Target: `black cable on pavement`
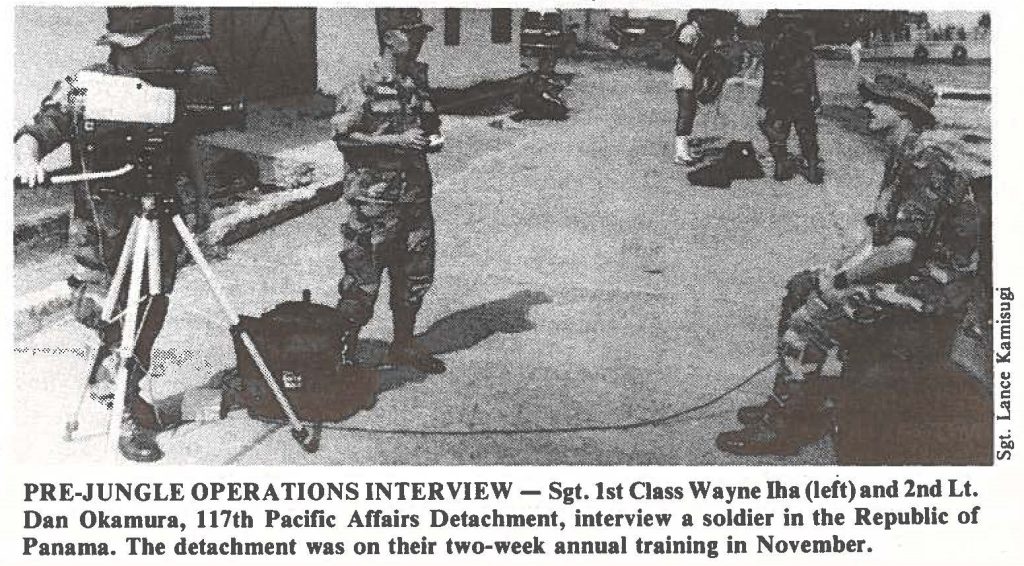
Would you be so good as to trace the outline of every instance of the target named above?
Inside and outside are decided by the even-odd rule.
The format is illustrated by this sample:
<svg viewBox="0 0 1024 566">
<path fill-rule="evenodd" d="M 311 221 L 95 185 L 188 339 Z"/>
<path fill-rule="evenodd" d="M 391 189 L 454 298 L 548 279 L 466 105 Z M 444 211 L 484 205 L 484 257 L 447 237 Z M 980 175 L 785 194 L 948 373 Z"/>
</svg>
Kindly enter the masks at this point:
<svg viewBox="0 0 1024 566">
<path fill-rule="evenodd" d="M 556 434 L 610 431 L 621 431 L 663 424 L 715 404 L 752 381 L 758 376 L 778 363 L 773 359 L 741 380 L 707 401 L 700 404 L 688 407 L 669 414 L 633 422 L 599 425 L 584 425 L 568 427 L 542 427 L 523 429 L 498 429 L 450 430 L 399 428 L 393 429 L 336 425 L 310 425 L 315 434 L 319 435 L 321 430 L 327 430 L 356 433 L 375 434 L 458 437 L 495 435 L 500 436 L 511 436 L 535 434 Z M 226 460 L 225 465 L 235 464 L 243 457 L 276 432 L 284 428 L 285 424 L 275 423 L 259 437 Z"/>
<path fill-rule="evenodd" d="M 499 435 L 508 436 L 534 434 L 557 434 L 586 432 L 619 431 L 660 425 L 717 403 L 727 396 L 749 383 L 758 376 L 775 365 L 774 359 L 706 402 L 685 408 L 669 414 L 633 422 L 598 425 L 584 425 L 565 427 L 543 427 L 520 429 L 508 429 L 496 428 L 492 429 L 458 430 L 396 428 L 391 429 L 338 425 L 321 425 L 319 429 L 359 433 L 431 436 L 470 436 Z"/>
</svg>

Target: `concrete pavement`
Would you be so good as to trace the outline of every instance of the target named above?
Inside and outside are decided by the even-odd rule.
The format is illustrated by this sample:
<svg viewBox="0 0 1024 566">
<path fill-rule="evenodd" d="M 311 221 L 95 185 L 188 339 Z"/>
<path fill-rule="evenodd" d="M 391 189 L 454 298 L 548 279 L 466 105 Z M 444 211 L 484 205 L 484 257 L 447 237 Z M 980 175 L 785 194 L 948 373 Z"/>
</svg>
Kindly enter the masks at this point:
<svg viewBox="0 0 1024 566">
<path fill-rule="evenodd" d="M 772 378 L 769 370 L 717 402 L 654 426 L 618 427 L 700 406 L 728 390 L 770 360 L 779 300 L 784 282 L 793 271 L 822 263 L 856 241 L 881 175 L 881 157 L 864 141 L 823 121 L 820 133 L 828 178 L 821 188 L 803 182 L 739 181 L 726 191 L 689 186 L 683 169 L 670 163 L 674 103 L 667 74 L 615 64 L 582 64 L 567 96 L 575 111 L 567 123 L 529 123 L 522 129 L 494 130 L 481 118 L 452 118 L 446 121 L 447 148 L 433 158 L 438 246 L 437 280 L 419 319 L 425 344 L 443 354 L 450 371 L 428 378 L 407 370 L 386 370 L 384 391 L 375 407 L 323 432 L 320 453 L 306 456 L 283 428 L 250 420 L 239 410 L 223 421 L 186 423 L 159 436 L 169 463 L 354 464 L 797 464 L 833 462 L 830 444 L 825 441 L 794 458 L 738 459 L 720 453 L 712 446 L 715 433 L 733 425 L 737 406 L 762 399 Z M 230 257 L 213 265 L 242 312 L 255 315 L 309 287 L 315 300 L 333 304 L 341 268 L 337 256 L 345 204 L 337 201 L 231 247 Z M 67 320 L 19 342 L 15 354 L 19 430 L 40 429 L 13 448 L 19 457 L 42 462 L 74 462 L 101 457 L 102 439 L 95 435 L 67 445 L 59 441 L 64 413 L 74 403 L 76 385 L 87 361 L 89 334 Z M 216 310 L 196 270 L 188 267 L 179 278 L 168 323 L 157 345 L 151 396 L 169 404 L 234 363 L 226 329 L 211 318 Z M 733 86 L 717 107 L 701 109 L 696 133 L 751 140 L 763 151 L 766 147 L 754 124 L 756 91 Z M 377 316 L 364 333 L 361 356 L 378 356 L 391 336 L 387 297 L 379 298 Z M 100 432 L 104 414 L 90 404 L 82 429 Z M 597 427 L 601 430 L 563 431 L 574 427 Z"/>
</svg>

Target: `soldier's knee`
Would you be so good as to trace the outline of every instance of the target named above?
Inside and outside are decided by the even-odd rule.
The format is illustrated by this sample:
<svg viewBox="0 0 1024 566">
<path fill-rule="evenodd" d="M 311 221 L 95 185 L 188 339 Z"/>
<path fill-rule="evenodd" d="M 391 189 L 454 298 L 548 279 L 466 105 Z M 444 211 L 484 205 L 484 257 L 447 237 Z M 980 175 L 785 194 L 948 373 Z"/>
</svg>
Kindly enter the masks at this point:
<svg viewBox="0 0 1024 566">
<path fill-rule="evenodd" d="M 818 272 L 811 270 L 806 270 L 797 273 L 789 279 L 786 285 L 786 293 L 783 298 L 780 310 L 779 325 L 779 332 L 780 336 L 790 324 L 790 320 L 796 311 L 800 309 L 817 290 L 819 285 Z"/>
<path fill-rule="evenodd" d="M 816 136 L 818 130 L 816 122 L 813 119 L 808 121 L 800 123 L 796 127 L 796 131 L 799 136 L 803 137 L 812 136 Z"/>
<path fill-rule="evenodd" d="M 347 288 L 343 282 L 339 284 L 339 290 L 340 298 L 337 305 L 337 310 L 340 317 L 344 319 L 347 323 L 361 327 L 369 323 L 373 315 L 374 304 L 376 297 L 358 288 Z"/>
<path fill-rule="evenodd" d="M 770 144 L 778 144 L 785 143 L 789 134 L 789 123 L 783 120 L 773 119 L 766 118 L 759 123 L 760 129 Z"/>
<path fill-rule="evenodd" d="M 793 275 L 786 283 L 786 299 L 791 303 L 804 303 L 814 293 L 819 289 L 819 275 L 817 271 L 813 270 L 804 270 Z"/>
</svg>

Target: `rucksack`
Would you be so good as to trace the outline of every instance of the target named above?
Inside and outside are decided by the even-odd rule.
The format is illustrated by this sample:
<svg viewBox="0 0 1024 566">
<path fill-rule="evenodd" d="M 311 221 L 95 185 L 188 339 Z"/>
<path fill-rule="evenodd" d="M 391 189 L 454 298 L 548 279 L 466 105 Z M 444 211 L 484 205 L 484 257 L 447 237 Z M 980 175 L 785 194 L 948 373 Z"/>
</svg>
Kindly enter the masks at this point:
<svg viewBox="0 0 1024 566">
<path fill-rule="evenodd" d="M 238 371 L 241 381 L 241 402 L 247 408 L 250 417 L 274 420 L 285 419 L 285 414 L 265 380 L 241 341 L 239 330 L 243 329 L 250 335 L 279 386 L 300 420 L 312 422 L 337 422 L 374 405 L 379 388 L 379 371 L 372 369 L 340 364 L 342 336 L 347 324 L 334 308 L 312 302 L 310 292 L 305 290 L 301 301 L 282 302 L 259 317 L 240 316 L 239 326 L 232 328 Z"/>
<path fill-rule="evenodd" d="M 720 156 L 712 162 L 688 173 L 687 178 L 692 185 L 705 187 L 724 188 L 730 187 L 733 180 L 763 178 L 765 174 L 752 143 L 748 141 L 731 141 L 726 146 Z"/>
</svg>

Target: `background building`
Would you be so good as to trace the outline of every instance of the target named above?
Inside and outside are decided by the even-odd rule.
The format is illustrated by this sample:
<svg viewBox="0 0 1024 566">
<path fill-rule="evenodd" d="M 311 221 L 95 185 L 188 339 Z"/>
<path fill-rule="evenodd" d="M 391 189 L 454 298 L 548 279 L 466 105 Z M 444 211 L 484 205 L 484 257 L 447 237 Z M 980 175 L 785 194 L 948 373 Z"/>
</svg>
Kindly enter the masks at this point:
<svg viewBox="0 0 1024 566">
<path fill-rule="evenodd" d="M 183 59 L 214 66 L 233 88 L 251 100 L 310 94 L 319 89 L 334 93 L 377 57 L 378 47 L 374 10 L 343 8 L 213 8 L 192 6 L 168 8 L 168 17 L 181 25 L 174 38 Z M 105 30 L 108 15 L 104 7 L 33 6 L 16 8 L 15 89 L 18 95 L 14 116 L 18 123 L 30 116 L 55 81 L 87 65 L 104 61 L 108 51 L 94 43 Z M 424 9 L 423 20 L 434 26 L 421 57 L 430 64 L 430 77 L 433 86 L 463 88 L 484 80 L 508 78 L 521 73 L 519 49 L 519 26 L 523 9 Z"/>
</svg>

